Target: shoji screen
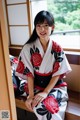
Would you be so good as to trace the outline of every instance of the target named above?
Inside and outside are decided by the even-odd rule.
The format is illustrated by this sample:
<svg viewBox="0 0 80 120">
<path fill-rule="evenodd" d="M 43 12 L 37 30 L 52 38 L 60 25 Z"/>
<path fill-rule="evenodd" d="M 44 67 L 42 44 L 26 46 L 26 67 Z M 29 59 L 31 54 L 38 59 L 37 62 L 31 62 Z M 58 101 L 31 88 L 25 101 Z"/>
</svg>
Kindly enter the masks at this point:
<svg viewBox="0 0 80 120">
<path fill-rule="evenodd" d="M 31 26 L 30 23 L 30 17 L 29 0 L 6 0 L 6 6 L 8 7 L 6 7 L 8 19 L 7 18 L 8 24 L 9 36 L 10 40 L 10 44 L 13 45 L 20 45 L 18 46 L 24 45 L 24 44 L 28 39 L 31 33 L 30 26 Z"/>
</svg>

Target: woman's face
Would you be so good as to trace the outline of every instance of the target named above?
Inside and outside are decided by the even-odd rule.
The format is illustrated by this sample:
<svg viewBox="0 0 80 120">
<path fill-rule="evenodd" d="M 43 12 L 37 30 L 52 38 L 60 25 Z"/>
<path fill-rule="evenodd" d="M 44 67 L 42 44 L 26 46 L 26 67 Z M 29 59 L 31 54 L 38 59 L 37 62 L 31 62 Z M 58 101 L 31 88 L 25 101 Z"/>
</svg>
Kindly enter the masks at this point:
<svg viewBox="0 0 80 120">
<path fill-rule="evenodd" d="M 47 22 L 48 21 L 43 21 L 45 22 L 41 24 L 37 24 L 36 27 L 36 31 L 38 35 L 41 40 L 49 40 L 49 36 L 50 36 L 52 29 L 53 31 L 53 26 L 49 26 Z"/>
</svg>

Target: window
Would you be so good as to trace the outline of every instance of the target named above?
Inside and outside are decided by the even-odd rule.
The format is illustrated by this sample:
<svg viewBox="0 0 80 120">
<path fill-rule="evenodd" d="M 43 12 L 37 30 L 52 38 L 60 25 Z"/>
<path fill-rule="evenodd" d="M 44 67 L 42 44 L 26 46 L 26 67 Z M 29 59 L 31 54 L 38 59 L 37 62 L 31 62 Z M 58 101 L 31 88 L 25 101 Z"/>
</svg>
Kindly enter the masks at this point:
<svg viewBox="0 0 80 120">
<path fill-rule="evenodd" d="M 32 25 L 34 28 L 33 22 L 34 24 L 34 19 L 37 13 L 42 10 L 47 10 L 47 1 L 45 0 L 31 0 L 31 7 L 32 19 Z"/>
<path fill-rule="evenodd" d="M 55 20 L 55 29 L 52 36 L 51 36 L 53 40 L 58 42 L 65 50 L 78 51 L 80 51 L 80 15 L 79 17 L 80 9 L 80 0 L 16 0 L 6 0 L 7 11 L 8 19 L 8 25 L 9 31 L 10 43 L 11 41 L 10 45 L 20 45 L 22 46 L 27 41 L 31 34 L 32 30 L 34 26 L 33 25 L 34 18 L 37 13 L 42 10 L 46 10 L 50 11 L 53 15 Z"/>
<path fill-rule="evenodd" d="M 55 29 L 53 33 L 52 38 L 53 39 L 59 43 L 63 48 L 69 50 L 80 51 L 80 15 L 79 17 L 80 9 L 80 1 L 78 0 L 49 0 L 49 1 L 47 0 L 47 7 L 48 11 L 49 11 L 53 14 L 55 21 Z"/>
</svg>

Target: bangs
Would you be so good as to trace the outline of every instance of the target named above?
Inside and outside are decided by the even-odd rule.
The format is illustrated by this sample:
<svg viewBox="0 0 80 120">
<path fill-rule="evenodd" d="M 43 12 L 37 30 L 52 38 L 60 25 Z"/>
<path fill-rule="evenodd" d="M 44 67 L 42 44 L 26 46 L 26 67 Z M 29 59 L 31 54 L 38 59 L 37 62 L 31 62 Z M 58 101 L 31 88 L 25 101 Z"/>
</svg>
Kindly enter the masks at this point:
<svg viewBox="0 0 80 120">
<path fill-rule="evenodd" d="M 43 24 L 44 22 L 45 20 L 49 26 L 55 25 L 54 24 L 54 19 L 52 15 L 53 14 L 48 13 L 50 12 L 44 11 L 42 11 L 38 13 L 35 18 L 34 23 L 35 28 L 37 24 Z"/>
</svg>

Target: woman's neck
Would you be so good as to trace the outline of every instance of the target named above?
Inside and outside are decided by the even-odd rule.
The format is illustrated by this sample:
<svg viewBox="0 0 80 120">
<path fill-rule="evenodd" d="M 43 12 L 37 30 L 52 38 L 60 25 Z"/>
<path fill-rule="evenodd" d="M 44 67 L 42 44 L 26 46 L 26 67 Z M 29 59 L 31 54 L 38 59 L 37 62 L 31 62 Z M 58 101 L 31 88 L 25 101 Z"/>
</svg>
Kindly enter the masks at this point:
<svg viewBox="0 0 80 120">
<path fill-rule="evenodd" d="M 41 44 L 43 48 L 44 52 L 46 52 L 48 46 L 49 40 L 40 40 Z"/>
</svg>

